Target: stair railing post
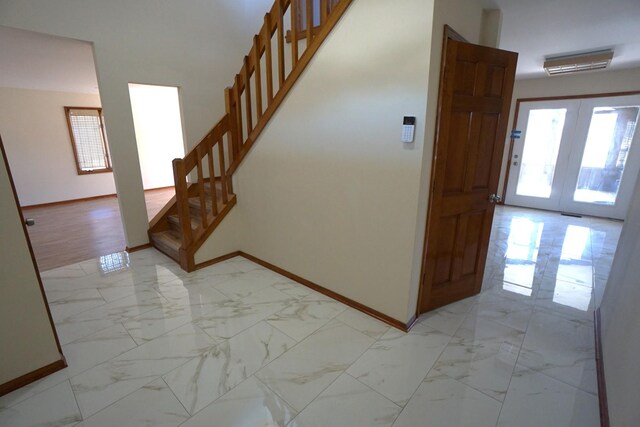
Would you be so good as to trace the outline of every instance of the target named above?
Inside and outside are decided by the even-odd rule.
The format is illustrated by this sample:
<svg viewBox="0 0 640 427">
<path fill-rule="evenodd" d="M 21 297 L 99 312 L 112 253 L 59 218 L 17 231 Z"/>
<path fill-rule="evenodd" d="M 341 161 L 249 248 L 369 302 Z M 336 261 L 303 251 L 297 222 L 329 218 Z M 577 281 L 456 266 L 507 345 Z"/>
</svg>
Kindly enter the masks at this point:
<svg viewBox="0 0 640 427">
<path fill-rule="evenodd" d="M 313 38 L 313 4 L 314 0 L 307 0 L 306 3 L 306 45 L 305 52 Z"/>
<path fill-rule="evenodd" d="M 235 102 L 233 96 L 234 90 L 228 86 L 225 90 L 225 99 L 226 111 L 228 119 L 228 126 L 231 137 L 230 138 L 229 157 L 230 163 L 235 163 L 239 150 L 240 145 L 239 136 L 237 129 L 237 111 L 235 107 Z"/>
<path fill-rule="evenodd" d="M 329 8 L 328 1 L 329 0 L 320 0 L 320 23 L 321 27 L 326 21 L 328 17 Z"/>
<path fill-rule="evenodd" d="M 176 195 L 176 203 L 181 232 L 182 244 L 181 250 L 187 250 L 192 242 L 192 236 L 190 212 L 188 202 L 189 198 L 186 177 L 187 176 L 183 159 L 173 159 L 174 178 Z"/>
<path fill-rule="evenodd" d="M 204 183 L 203 162 L 203 158 L 205 154 L 203 148 L 203 144 L 199 144 L 196 148 L 197 181 L 196 185 L 198 189 L 198 193 L 200 202 L 200 213 L 202 224 L 203 231 L 208 227 L 208 215 L 206 203 L 206 199 Z"/>
</svg>

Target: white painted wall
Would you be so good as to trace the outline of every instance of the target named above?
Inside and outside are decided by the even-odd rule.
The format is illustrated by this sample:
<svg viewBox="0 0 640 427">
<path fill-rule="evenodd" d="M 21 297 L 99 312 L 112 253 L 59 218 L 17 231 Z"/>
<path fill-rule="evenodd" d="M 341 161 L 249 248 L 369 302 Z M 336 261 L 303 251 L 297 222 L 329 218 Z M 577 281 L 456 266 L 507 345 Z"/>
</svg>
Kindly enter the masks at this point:
<svg viewBox="0 0 640 427">
<path fill-rule="evenodd" d="M 434 8 L 439 28 L 433 27 L 434 3 L 421 0 L 391 2 L 380 0 L 356 0 L 326 41 L 239 169 L 234 184 L 239 203 L 196 256 L 198 263 L 237 249 L 247 252 L 403 322 L 408 321 L 415 313 L 421 263 L 434 131 L 443 25 L 448 21 L 476 43 L 480 33 L 481 8 L 473 1 L 437 1 Z M 400 140 L 403 115 L 415 115 L 418 120 L 414 145 L 403 145 Z M 459 14 L 473 10 L 478 11 L 473 19 Z"/>
<path fill-rule="evenodd" d="M 405 146 L 400 140 L 403 115 L 425 117 L 431 30 L 432 1 L 414 0 L 393 3 L 383 0 L 355 0 L 326 41 L 247 157 L 235 176 L 234 189 L 238 197 L 237 214 L 241 226 L 232 234 L 239 236 L 240 249 L 404 322 L 410 317 L 407 312 L 424 135 L 424 123 L 418 123 L 415 145 Z M 209 260 L 216 247 L 207 244 L 197 254 Z"/>
<path fill-rule="evenodd" d="M 129 84 L 129 89 L 137 144 L 144 189 L 150 189 L 170 186 L 174 185 L 172 159 L 181 158 L 185 155 L 180 109 L 178 87 L 135 84 Z"/>
<path fill-rule="evenodd" d="M 78 175 L 64 110 L 64 106 L 100 107 L 100 95 L 7 88 L 0 88 L 0 127 L 21 205 L 24 206 L 90 197 L 115 193 L 115 187 L 112 173 Z"/>
<path fill-rule="evenodd" d="M 508 130 L 513 129 L 513 123 L 517 99 L 526 98 L 551 97 L 632 91 L 640 91 L 640 67 L 626 70 L 614 71 L 594 72 L 573 75 L 548 77 L 536 79 L 516 80 L 515 85 Z M 504 187 L 507 162 L 510 141 L 507 137 L 499 187 L 500 193 Z"/>
<path fill-rule="evenodd" d="M 0 309 L 0 385 L 62 359 L 55 340 L 38 280 L 36 270 L 30 254 L 25 234 L 11 187 L 4 157 L 0 151 L 0 227 Z"/>
<path fill-rule="evenodd" d="M 192 147 L 224 113 L 223 89 L 231 83 L 252 43 L 252 36 L 261 26 L 264 15 L 273 4 L 273 0 L 220 0 L 216 1 L 188 0 L 183 1 L 157 0 L 82 0 L 3 0 L 0 4 L 0 25 L 14 27 L 92 42 L 94 46 L 96 68 L 109 139 L 120 208 L 128 247 L 132 247 L 147 243 L 148 222 L 128 88 L 129 81 L 180 87 L 187 146 Z"/>
<path fill-rule="evenodd" d="M 640 277 L 640 240 L 640 175 L 637 181 L 633 199 L 624 224 L 605 292 L 600 307 L 602 323 L 602 336 L 604 368 L 611 426 L 628 426 L 637 425 L 640 418 L 640 391 L 637 386 L 640 375 L 640 365 L 637 358 L 640 353 L 640 311 L 637 306 L 640 301 L 640 287 L 638 278 Z"/>
</svg>

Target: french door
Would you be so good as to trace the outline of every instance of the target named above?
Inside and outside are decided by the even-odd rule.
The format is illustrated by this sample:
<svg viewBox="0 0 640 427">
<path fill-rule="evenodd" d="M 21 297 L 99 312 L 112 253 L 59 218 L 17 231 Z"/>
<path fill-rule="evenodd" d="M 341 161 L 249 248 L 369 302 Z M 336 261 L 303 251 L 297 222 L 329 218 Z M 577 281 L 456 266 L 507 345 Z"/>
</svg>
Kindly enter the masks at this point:
<svg viewBox="0 0 640 427">
<path fill-rule="evenodd" d="M 505 204 L 544 209 L 577 214 L 624 219 L 637 175 L 640 168 L 640 142 L 636 126 L 640 113 L 640 95 L 563 100 L 521 102 L 516 126 Z"/>
</svg>

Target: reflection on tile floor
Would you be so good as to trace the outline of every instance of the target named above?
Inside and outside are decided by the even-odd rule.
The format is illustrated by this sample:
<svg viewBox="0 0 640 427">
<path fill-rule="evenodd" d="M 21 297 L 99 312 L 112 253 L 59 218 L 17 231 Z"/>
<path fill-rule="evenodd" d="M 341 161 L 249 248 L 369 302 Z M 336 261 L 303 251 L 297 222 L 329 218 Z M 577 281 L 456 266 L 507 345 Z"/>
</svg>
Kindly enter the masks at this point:
<svg viewBox="0 0 640 427">
<path fill-rule="evenodd" d="M 108 256 L 42 273 L 43 279 L 69 368 L 0 398 L 0 425 L 5 426 L 337 426 L 502 426 L 595 426 L 599 424 L 593 338 L 593 312 L 602 296 L 622 224 L 601 219 L 564 217 L 553 213 L 501 207 L 496 212 L 482 294 L 423 315 L 407 335 L 242 258 L 235 258 L 188 275 L 166 257 L 152 250 Z"/>
</svg>

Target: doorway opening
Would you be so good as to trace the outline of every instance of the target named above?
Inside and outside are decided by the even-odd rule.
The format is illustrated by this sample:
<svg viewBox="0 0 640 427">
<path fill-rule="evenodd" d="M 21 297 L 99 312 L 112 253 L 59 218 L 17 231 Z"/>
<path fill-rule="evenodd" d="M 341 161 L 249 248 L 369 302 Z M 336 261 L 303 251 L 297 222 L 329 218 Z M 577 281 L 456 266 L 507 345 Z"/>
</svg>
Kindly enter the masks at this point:
<svg viewBox="0 0 640 427">
<path fill-rule="evenodd" d="M 185 150 L 179 96 L 179 91 L 178 87 L 130 83 L 129 88 L 130 98 L 144 190 L 150 197 L 145 197 L 149 219 L 175 195 L 172 163 L 173 159 L 185 157 Z"/>
<path fill-rule="evenodd" d="M 8 27 L 0 26 L 0 55 L 3 59 L 3 71 L 0 75 L 0 120 L 7 157 L 12 171 L 20 206 L 24 217 L 34 219 L 35 223 L 27 228 L 39 270 L 45 271 L 124 250 L 126 245 L 110 161 L 108 134 L 103 125 L 102 108 L 95 66 L 93 45 L 88 42 Z"/>
</svg>

